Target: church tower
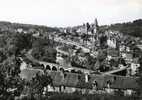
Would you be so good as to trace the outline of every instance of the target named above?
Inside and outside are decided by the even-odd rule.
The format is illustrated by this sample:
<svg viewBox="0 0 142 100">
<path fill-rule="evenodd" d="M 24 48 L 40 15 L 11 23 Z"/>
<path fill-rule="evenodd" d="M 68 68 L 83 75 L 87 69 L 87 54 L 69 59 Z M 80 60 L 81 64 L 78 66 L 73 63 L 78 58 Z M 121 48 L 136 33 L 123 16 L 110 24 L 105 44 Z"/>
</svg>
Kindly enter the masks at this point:
<svg viewBox="0 0 142 100">
<path fill-rule="evenodd" d="M 97 18 L 95 18 L 94 25 L 94 33 L 97 33 L 98 29 L 98 23 Z"/>
<path fill-rule="evenodd" d="M 99 43 L 98 42 L 99 39 L 98 36 L 98 32 L 99 28 L 97 18 L 96 17 L 93 24 L 92 37 L 93 49 L 94 51 L 96 47 Z"/>
</svg>

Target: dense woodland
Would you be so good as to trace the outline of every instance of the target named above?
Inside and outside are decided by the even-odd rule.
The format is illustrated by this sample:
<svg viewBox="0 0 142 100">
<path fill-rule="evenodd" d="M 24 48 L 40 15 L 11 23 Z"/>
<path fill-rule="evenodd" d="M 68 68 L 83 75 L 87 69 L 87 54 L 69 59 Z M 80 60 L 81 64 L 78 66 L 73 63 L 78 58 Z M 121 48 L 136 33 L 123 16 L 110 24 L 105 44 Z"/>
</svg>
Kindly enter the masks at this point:
<svg viewBox="0 0 142 100">
<path fill-rule="evenodd" d="M 132 22 L 119 23 L 110 25 L 109 28 L 109 29 L 118 31 L 124 34 L 124 35 L 127 34 L 125 35 L 130 35 L 136 37 L 142 37 L 142 19 L 137 19 L 139 20 L 135 20 Z"/>
</svg>

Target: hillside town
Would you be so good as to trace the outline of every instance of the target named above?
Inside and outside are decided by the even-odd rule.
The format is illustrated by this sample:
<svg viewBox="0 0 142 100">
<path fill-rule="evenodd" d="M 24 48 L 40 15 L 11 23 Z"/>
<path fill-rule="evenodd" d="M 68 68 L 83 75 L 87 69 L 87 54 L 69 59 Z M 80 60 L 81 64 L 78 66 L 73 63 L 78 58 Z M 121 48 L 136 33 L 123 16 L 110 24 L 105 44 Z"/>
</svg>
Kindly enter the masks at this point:
<svg viewBox="0 0 142 100">
<path fill-rule="evenodd" d="M 77 93 L 81 95 L 85 95 L 104 94 L 116 95 L 120 94 L 124 96 L 135 96 L 139 88 L 139 84 L 138 80 L 141 69 L 142 59 L 142 41 L 141 37 L 135 37 L 112 29 L 108 26 L 100 26 L 96 18 L 92 23 L 84 23 L 84 24 L 72 27 L 56 28 L 52 28 L 44 26 L 33 25 L 27 24 L 22 24 L 6 22 L 0 22 L 0 67 L 1 71 L 0 75 L 1 79 L 0 88 L 1 93 L 0 96 L 4 100 L 14 100 L 13 98 L 19 98 L 15 100 L 22 100 L 20 98 L 24 97 L 28 97 L 30 98 L 34 97 L 39 98 L 35 100 L 42 100 L 41 97 L 50 97 L 50 94 L 55 93 Z M 28 100 L 33 100 L 31 99 L 25 99 Z"/>
</svg>

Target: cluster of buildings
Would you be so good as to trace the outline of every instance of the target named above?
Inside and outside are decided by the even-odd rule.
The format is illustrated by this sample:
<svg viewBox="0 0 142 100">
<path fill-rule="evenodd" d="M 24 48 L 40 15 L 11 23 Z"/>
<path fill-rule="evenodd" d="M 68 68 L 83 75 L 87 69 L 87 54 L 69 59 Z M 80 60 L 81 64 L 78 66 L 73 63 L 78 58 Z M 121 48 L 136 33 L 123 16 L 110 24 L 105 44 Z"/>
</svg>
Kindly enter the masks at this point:
<svg viewBox="0 0 142 100">
<path fill-rule="evenodd" d="M 107 74 L 111 74 L 110 75 L 114 74 L 119 76 L 123 76 L 127 78 L 126 79 L 129 77 L 136 77 L 138 70 L 138 69 L 140 66 L 139 58 L 141 57 L 140 52 L 141 54 L 141 44 L 140 42 L 141 40 L 131 36 L 125 35 L 117 31 L 110 30 L 109 28 L 106 29 L 102 31 L 99 27 L 98 24 L 97 20 L 95 18 L 95 22 L 92 24 L 86 23 L 88 24 L 82 24 L 84 25 L 73 28 L 65 28 L 60 31 L 67 35 L 64 35 L 64 39 L 74 41 L 76 41 L 75 39 L 79 39 L 78 40 L 77 42 L 84 46 L 85 47 L 90 49 L 89 53 L 95 58 L 97 58 L 101 53 L 99 52 L 103 52 L 107 54 L 103 56 L 105 56 L 102 60 L 104 61 L 99 61 L 99 60 L 95 63 L 100 63 L 100 64 L 95 64 L 94 68 L 95 67 L 97 67 L 97 65 L 100 67 L 102 63 L 104 63 L 103 67 L 108 67 L 110 68 L 103 73 Z M 132 91 L 128 89 L 128 90 L 124 92 L 128 93 L 131 93 Z M 86 37 L 85 38 L 81 38 L 85 33 Z M 87 43 L 83 43 L 84 40 L 88 42 Z M 68 38 L 70 37 L 74 38 L 72 39 Z M 78 57 L 82 59 L 81 60 L 85 58 Z M 78 34 L 79 35 L 74 35 L 74 34 Z M 111 89 L 107 90 L 110 91 Z M 99 69 L 100 68 L 96 69 L 99 70 Z M 129 84 L 131 84 L 130 82 Z"/>
<path fill-rule="evenodd" d="M 69 28 L 64 29 L 64 31 L 68 36 L 69 32 L 71 34 L 80 34 L 76 36 L 72 35 L 72 37 L 78 38 L 78 43 L 79 43 L 89 48 L 90 50 L 90 52 L 89 52 L 91 55 L 94 54 L 93 56 L 97 58 L 100 54 L 100 51 L 104 51 L 105 54 L 106 52 L 106 57 L 99 63 L 101 63 L 105 62 L 106 67 L 111 67 L 110 70 L 118 69 L 128 67 L 125 72 L 126 74 L 124 75 L 135 75 L 138 69 L 139 66 L 140 68 L 139 59 L 140 55 L 134 53 L 138 52 L 136 53 L 140 52 L 140 48 L 137 46 L 139 42 L 133 37 L 127 36 L 117 31 L 113 31 L 108 28 L 102 30 L 99 26 L 96 18 L 94 22 L 94 23 L 91 24 L 87 23 L 77 27 Z M 82 44 L 83 38 L 85 42 L 86 41 L 88 42 L 86 43 Z M 82 38 L 81 38 L 85 33 L 86 37 Z M 98 65 L 100 66 L 102 64 Z M 136 49 L 137 51 L 134 50 Z M 116 64 L 111 64 L 114 63 Z M 73 39 L 72 41 L 74 41 Z M 67 36 L 66 37 L 67 39 Z"/>
</svg>

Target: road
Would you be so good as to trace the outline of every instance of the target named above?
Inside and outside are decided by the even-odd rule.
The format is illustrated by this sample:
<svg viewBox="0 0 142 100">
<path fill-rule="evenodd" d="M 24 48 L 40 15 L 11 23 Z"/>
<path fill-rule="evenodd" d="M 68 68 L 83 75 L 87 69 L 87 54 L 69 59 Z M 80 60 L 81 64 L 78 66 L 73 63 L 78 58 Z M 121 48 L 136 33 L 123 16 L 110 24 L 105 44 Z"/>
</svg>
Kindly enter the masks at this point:
<svg viewBox="0 0 142 100">
<path fill-rule="evenodd" d="M 56 37 L 55 41 L 57 42 L 61 42 L 66 44 L 75 45 L 78 47 L 83 49 L 89 52 L 90 50 L 90 49 L 84 46 L 82 45 L 84 44 L 77 43 L 73 41 L 64 40 L 62 39 L 57 39 Z"/>
<path fill-rule="evenodd" d="M 102 73 L 102 75 L 107 75 L 111 74 L 122 71 L 127 69 L 129 67 L 125 67 L 121 68 L 110 71 Z"/>
</svg>

